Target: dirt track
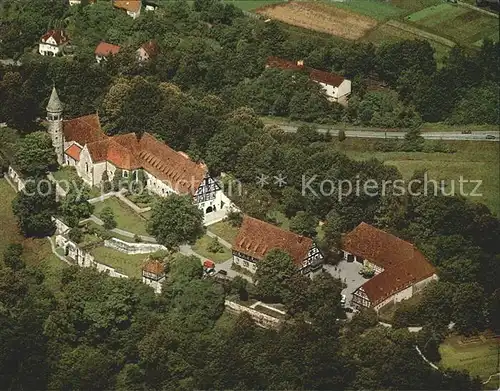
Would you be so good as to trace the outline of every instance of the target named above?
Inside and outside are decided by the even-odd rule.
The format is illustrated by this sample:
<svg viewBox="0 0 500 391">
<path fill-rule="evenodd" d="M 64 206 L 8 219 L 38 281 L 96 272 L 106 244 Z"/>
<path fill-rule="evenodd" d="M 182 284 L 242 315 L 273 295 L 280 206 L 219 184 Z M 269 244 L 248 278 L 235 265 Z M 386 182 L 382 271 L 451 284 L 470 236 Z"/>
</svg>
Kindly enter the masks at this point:
<svg viewBox="0 0 500 391">
<path fill-rule="evenodd" d="M 320 3 L 298 2 L 290 1 L 292 2 L 278 4 L 260 8 L 256 12 L 269 18 L 278 20 L 293 25 L 326 33 L 348 39 L 355 40 L 360 38 L 369 30 L 377 25 L 377 21 L 369 17 L 357 14 L 353 12 L 325 4 Z"/>
</svg>

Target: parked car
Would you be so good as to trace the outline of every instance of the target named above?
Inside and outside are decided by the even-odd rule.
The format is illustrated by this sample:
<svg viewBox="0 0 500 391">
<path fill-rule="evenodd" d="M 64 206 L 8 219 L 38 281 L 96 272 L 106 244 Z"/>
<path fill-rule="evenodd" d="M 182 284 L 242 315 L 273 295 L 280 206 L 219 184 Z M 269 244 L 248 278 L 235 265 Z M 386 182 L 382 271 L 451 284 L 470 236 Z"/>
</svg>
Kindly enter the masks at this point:
<svg viewBox="0 0 500 391">
<path fill-rule="evenodd" d="M 495 139 L 497 138 L 493 135 L 486 135 L 486 139 L 490 140 L 491 139 Z"/>
<path fill-rule="evenodd" d="M 465 134 L 471 134 L 472 133 L 471 130 L 464 130 L 460 133 Z"/>
<path fill-rule="evenodd" d="M 346 304 L 346 296 L 342 294 L 341 303 L 341 304 L 344 308 Z"/>
<path fill-rule="evenodd" d="M 223 270 L 219 270 L 218 273 L 222 275 L 227 276 L 227 271 Z"/>
</svg>

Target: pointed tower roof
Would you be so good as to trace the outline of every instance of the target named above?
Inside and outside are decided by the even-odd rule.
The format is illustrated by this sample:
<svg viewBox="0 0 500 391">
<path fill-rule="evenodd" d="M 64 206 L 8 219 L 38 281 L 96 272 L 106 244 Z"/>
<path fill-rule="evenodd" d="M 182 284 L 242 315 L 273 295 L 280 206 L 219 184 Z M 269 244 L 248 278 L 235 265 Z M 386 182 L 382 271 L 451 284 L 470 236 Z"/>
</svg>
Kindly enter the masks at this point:
<svg viewBox="0 0 500 391">
<path fill-rule="evenodd" d="M 63 105 L 58 96 L 55 86 L 54 85 L 46 110 L 49 112 L 59 113 L 63 111 Z"/>
</svg>

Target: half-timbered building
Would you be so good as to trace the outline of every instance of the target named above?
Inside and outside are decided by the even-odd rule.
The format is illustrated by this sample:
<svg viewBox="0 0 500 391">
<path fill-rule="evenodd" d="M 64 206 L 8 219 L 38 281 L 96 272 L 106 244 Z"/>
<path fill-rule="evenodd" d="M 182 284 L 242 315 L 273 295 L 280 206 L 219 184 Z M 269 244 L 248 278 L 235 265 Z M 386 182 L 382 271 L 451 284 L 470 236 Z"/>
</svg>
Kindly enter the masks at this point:
<svg viewBox="0 0 500 391">
<path fill-rule="evenodd" d="M 293 259 L 299 272 L 303 274 L 314 274 L 321 271 L 323 262 L 323 255 L 312 239 L 289 231 L 284 230 L 269 223 L 245 215 L 244 217 L 233 247 L 233 263 L 252 272 L 256 271 L 259 263 L 271 249 L 279 249 L 289 254 Z"/>
<path fill-rule="evenodd" d="M 377 311 L 385 305 L 407 299 L 420 290 L 431 281 L 437 279 L 435 268 L 431 264 L 425 257 L 414 245 L 395 236 L 362 222 L 352 231 L 342 238 L 342 248 L 344 259 L 348 261 L 358 262 L 374 270 L 375 275 L 352 293 L 351 305 L 355 308 L 373 308 Z"/>
</svg>

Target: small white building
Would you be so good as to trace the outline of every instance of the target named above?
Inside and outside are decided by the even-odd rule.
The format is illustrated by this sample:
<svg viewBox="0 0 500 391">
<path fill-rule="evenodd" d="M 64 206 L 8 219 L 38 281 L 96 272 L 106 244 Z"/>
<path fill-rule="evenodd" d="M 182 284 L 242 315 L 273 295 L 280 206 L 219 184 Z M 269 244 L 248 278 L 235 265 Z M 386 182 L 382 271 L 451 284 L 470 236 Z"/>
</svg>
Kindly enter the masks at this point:
<svg viewBox="0 0 500 391">
<path fill-rule="evenodd" d="M 55 56 L 63 53 L 63 48 L 68 44 L 69 40 L 63 29 L 54 29 L 49 31 L 41 37 L 39 44 L 39 54 L 45 56 Z"/>
<path fill-rule="evenodd" d="M 281 250 L 289 254 L 293 259 L 297 267 L 297 271 L 305 275 L 313 275 L 322 271 L 323 256 L 318 248 L 311 238 L 300 235 L 290 231 L 284 230 L 272 224 L 245 215 L 233 246 L 233 264 L 244 268 L 253 273 L 257 270 L 259 261 L 263 259 L 270 250 L 275 249 Z"/>
<path fill-rule="evenodd" d="M 373 308 L 377 311 L 386 305 L 408 299 L 430 282 L 437 279 L 436 271 L 434 267 L 414 245 L 397 237 L 365 223 L 362 223 L 342 238 L 342 250 L 344 260 L 351 262 L 358 262 L 374 271 L 375 275 L 353 292 L 351 304 L 355 309 L 368 308 Z"/>
<path fill-rule="evenodd" d="M 127 15 L 131 16 L 134 20 L 135 19 L 140 16 L 140 14 L 142 6 L 142 0 L 113 0 L 113 3 L 114 7 L 122 10 L 126 11 Z"/>
<path fill-rule="evenodd" d="M 351 93 L 351 81 L 340 75 L 304 66 L 304 62 L 302 60 L 295 62 L 271 56 L 267 58 L 266 68 L 276 68 L 284 70 L 299 71 L 306 71 L 309 75 L 309 79 L 321 85 L 328 100 L 334 102 L 347 106 L 349 97 Z"/>
</svg>

